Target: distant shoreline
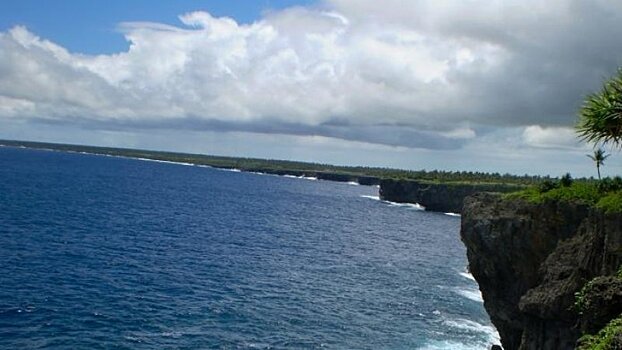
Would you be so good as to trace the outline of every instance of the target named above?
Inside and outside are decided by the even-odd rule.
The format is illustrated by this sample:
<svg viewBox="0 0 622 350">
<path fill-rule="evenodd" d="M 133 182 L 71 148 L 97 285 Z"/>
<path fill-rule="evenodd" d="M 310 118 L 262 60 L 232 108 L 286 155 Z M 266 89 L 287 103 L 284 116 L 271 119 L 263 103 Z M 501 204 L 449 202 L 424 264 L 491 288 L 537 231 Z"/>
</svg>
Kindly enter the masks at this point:
<svg viewBox="0 0 622 350">
<path fill-rule="evenodd" d="M 161 151 L 66 144 L 11 140 L 0 140 L 0 146 L 19 147 L 33 149 L 46 149 L 54 151 L 61 151 L 132 158 L 211 167 L 219 169 L 235 170 L 284 176 L 293 176 L 301 178 L 314 178 L 331 181 L 357 183 L 361 185 L 379 185 L 382 179 L 393 179 L 421 181 L 435 183 L 446 183 L 507 184 L 529 185 L 538 183 L 543 179 L 538 176 L 519 176 L 507 174 L 473 172 L 427 171 L 423 170 L 417 171 L 397 169 L 357 166 L 343 166 L 295 161 L 219 156 Z"/>
</svg>

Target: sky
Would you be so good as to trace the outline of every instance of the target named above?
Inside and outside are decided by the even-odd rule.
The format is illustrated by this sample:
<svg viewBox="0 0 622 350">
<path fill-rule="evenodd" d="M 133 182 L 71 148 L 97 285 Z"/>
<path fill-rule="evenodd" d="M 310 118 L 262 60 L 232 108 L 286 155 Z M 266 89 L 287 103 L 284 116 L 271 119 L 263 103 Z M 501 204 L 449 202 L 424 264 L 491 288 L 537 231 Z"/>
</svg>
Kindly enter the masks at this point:
<svg viewBox="0 0 622 350">
<path fill-rule="evenodd" d="M 622 18 L 622 2 L 605 0 L 402 0 L 236 1 L 60 0 L 0 1 L 0 138 L 138 148 L 199 153 L 411 169 L 479 171 L 521 174 L 595 176 L 595 168 L 587 155 L 595 147 L 581 142 L 573 130 L 581 103 L 622 65 Z M 622 156 L 614 149 L 604 166 L 603 175 L 622 174 Z"/>
</svg>

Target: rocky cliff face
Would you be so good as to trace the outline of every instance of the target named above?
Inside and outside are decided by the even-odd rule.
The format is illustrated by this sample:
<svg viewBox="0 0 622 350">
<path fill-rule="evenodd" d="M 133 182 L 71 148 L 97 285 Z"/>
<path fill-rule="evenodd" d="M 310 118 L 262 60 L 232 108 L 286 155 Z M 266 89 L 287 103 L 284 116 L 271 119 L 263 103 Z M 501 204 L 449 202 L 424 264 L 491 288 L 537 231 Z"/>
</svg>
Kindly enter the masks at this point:
<svg viewBox="0 0 622 350">
<path fill-rule="evenodd" d="M 380 197 L 384 200 L 401 203 L 417 203 L 425 207 L 426 210 L 444 212 L 460 213 L 463 206 L 463 202 L 466 197 L 479 192 L 512 192 L 523 188 L 511 185 L 495 184 L 451 183 L 434 183 L 411 180 L 404 180 L 384 179 L 380 181 Z"/>
<path fill-rule="evenodd" d="M 580 313 L 576 311 L 576 293 L 589 281 L 598 276 L 614 276 L 622 261 L 622 214 L 609 215 L 586 205 L 564 202 L 530 203 L 520 200 L 507 200 L 498 195 L 482 193 L 466 198 L 462 215 L 461 238 L 466 246 L 470 270 L 479 284 L 484 300 L 484 305 L 499 332 L 504 350 L 525 349 L 574 349 L 577 340 L 583 332 L 593 333 L 622 312 L 622 283 L 607 283 L 607 279 L 619 280 L 613 277 L 599 277 L 591 282 L 602 286 L 600 292 L 590 294 L 590 305 Z"/>
</svg>

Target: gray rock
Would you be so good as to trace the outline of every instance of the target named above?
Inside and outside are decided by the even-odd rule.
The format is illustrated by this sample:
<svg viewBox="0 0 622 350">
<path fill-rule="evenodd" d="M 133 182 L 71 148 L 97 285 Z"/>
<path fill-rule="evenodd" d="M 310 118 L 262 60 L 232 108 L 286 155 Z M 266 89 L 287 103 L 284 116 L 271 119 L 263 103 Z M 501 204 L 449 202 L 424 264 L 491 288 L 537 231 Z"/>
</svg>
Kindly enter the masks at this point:
<svg viewBox="0 0 622 350">
<path fill-rule="evenodd" d="M 466 198 L 462 214 L 461 237 L 466 247 L 470 271 L 479 284 L 484 301 L 484 305 L 499 333 L 504 350 L 527 349 L 572 349 L 582 330 L 591 330 L 601 328 L 619 308 L 612 306 L 617 294 L 617 285 L 591 302 L 598 307 L 582 316 L 574 308 L 575 294 L 588 281 L 597 276 L 614 274 L 622 260 L 622 215 L 608 215 L 582 204 L 566 202 L 529 203 L 521 200 L 507 200 L 498 195 L 482 193 Z"/>
</svg>

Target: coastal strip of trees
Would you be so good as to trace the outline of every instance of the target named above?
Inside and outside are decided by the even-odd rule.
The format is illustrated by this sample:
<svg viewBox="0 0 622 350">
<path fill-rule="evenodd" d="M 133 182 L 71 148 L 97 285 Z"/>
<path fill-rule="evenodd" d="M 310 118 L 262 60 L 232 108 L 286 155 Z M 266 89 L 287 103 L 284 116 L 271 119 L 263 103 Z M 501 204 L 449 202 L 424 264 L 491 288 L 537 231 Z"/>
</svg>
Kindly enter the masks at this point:
<svg viewBox="0 0 622 350">
<path fill-rule="evenodd" d="M 344 166 L 283 160 L 231 157 L 135 149 L 101 147 L 81 145 L 34 142 L 28 141 L 0 140 L 0 145 L 14 147 L 19 147 L 94 154 L 146 159 L 203 165 L 217 168 L 236 169 L 243 171 L 262 172 L 282 175 L 289 174 L 299 176 L 306 176 L 323 175 L 327 179 L 340 179 L 347 180 L 351 178 L 364 179 L 389 179 L 412 180 L 445 183 L 478 183 L 501 184 L 534 185 L 546 180 L 551 180 L 548 176 L 544 177 L 532 175 L 520 175 L 466 171 L 412 170 L 357 166 Z M 368 184 L 374 184 L 378 181 L 368 181 Z"/>
</svg>

